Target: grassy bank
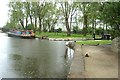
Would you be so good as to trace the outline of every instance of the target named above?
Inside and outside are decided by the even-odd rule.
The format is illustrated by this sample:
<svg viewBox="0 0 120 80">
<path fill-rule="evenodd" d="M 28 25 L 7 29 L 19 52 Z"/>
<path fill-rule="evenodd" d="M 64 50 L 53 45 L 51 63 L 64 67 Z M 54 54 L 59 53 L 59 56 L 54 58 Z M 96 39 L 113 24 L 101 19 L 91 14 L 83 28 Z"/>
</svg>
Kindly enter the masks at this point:
<svg viewBox="0 0 120 80">
<path fill-rule="evenodd" d="M 47 36 L 50 38 L 92 38 L 92 35 L 83 36 L 82 34 L 71 34 L 71 36 L 67 36 L 67 34 L 65 33 L 55 33 L 45 32 L 41 32 L 43 33 L 36 32 L 36 36 L 38 37 Z M 98 38 L 98 35 L 97 36 Z"/>
<path fill-rule="evenodd" d="M 76 43 L 78 44 L 111 44 L 113 42 L 110 40 L 88 40 L 86 41 L 80 41 Z"/>
</svg>

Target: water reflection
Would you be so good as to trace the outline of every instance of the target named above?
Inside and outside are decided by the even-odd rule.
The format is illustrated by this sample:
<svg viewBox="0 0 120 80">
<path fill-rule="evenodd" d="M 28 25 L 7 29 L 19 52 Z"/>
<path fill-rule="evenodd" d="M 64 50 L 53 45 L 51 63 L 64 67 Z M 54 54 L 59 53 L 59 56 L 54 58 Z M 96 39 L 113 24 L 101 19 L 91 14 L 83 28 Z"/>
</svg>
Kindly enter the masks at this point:
<svg viewBox="0 0 120 80">
<path fill-rule="evenodd" d="M 13 54 L 11 55 L 14 60 L 21 60 L 22 56 L 17 54 Z"/>
<path fill-rule="evenodd" d="M 66 53 L 65 58 L 72 59 L 73 58 L 74 50 L 68 47 L 66 49 Z"/>
<path fill-rule="evenodd" d="M 70 57 L 71 59 L 73 55 L 73 51 L 68 49 L 68 57 L 66 60 L 64 57 L 66 48 L 65 43 L 66 42 L 58 41 L 60 42 L 50 41 L 38 40 L 24 39 L 10 38 L 5 35 L 0 33 L 0 40 L 2 44 L 1 46 L 0 44 L 0 49 L 3 49 L 1 50 L 0 51 L 0 76 L 7 78 L 39 78 L 37 77 L 42 78 L 65 78 L 67 76 L 69 69 L 70 61 L 69 63 Z"/>
<path fill-rule="evenodd" d="M 71 48 L 67 46 L 66 45 L 66 50 L 65 55 L 66 63 L 67 63 L 66 67 L 69 67 L 70 70 L 71 63 L 74 55 L 74 50 Z M 68 71 L 69 71 L 69 70 L 68 69 Z"/>
</svg>

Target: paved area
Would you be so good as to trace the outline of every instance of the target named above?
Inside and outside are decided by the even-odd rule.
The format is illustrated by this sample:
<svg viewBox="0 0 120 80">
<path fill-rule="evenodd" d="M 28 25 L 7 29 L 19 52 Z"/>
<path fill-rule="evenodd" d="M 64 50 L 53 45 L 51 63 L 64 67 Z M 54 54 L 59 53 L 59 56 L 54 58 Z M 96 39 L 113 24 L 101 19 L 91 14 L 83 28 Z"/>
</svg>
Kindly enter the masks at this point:
<svg viewBox="0 0 120 80">
<path fill-rule="evenodd" d="M 75 52 L 72 63 L 71 64 L 70 71 L 68 77 L 69 78 L 75 78 L 84 77 L 83 73 L 81 73 L 85 71 L 84 60 L 83 54 L 81 52 L 81 45 L 76 45 L 75 48 Z"/>
<path fill-rule="evenodd" d="M 118 54 L 113 52 L 111 49 L 111 46 L 110 45 L 104 46 L 106 45 L 100 46 L 101 45 L 97 46 L 93 46 L 83 45 L 82 47 L 78 45 L 76 46 L 76 50 L 75 52 L 73 61 L 71 65 L 70 72 L 68 76 L 68 78 L 118 78 Z M 88 57 L 84 57 L 86 53 L 90 56 Z"/>
</svg>

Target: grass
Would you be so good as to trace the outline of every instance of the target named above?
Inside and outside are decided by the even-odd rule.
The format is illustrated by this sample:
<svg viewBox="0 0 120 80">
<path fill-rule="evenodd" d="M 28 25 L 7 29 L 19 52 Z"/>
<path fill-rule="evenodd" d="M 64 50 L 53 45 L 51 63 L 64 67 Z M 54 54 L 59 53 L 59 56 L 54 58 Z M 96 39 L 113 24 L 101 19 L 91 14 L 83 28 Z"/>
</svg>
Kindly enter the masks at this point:
<svg viewBox="0 0 120 80">
<path fill-rule="evenodd" d="M 88 40 L 86 41 L 80 41 L 76 43 L 78 44 L 111 44 L 113 42 L 110 40 Z"/>
<path fill-rule="evenodd" d="M 51 32 L 53 33 L 47 32 L 41 32 L 43 33 L 36 32 L 36 36 L 38 37 L 47 36 L 50 38 L 92 38 L 92 35 L 83 36 L 82 34 L 71 34 L 71 36 L 67 36 L 67 34 L 65 33 L 55 33 Z M 80 41 L 76 43 L 79 44 L 99 44 L 97 43 L 102 44 L 110 44 L 113 42 L 110 40 L 88 40 L 84 41 Z M 100 35 L 96 35 L 97 39 L 99 36 Z"/>
<path fill-rule="evenodd" d="M 83 36 L 82 34 L 71 34 L 71 36 L 67 36 L 67 34 L 65 33 L 55 33 L 51 32 L 53 33 L 47 32 L 41 32 L 43 33 L 36 32 L 36 36 L 38 37 L 47 36 L 50 38 L 92 38 L 92 35 Z M 97 36 L 98 38 L 98 35 Z"/>
</svg>

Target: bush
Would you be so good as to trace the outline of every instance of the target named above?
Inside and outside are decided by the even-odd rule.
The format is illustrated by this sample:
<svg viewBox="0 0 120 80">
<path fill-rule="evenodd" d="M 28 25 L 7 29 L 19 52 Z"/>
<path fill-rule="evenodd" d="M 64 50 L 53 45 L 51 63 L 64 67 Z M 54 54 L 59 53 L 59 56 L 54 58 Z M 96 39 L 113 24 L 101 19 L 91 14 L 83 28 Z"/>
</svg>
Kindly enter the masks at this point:
<svg viewBox="0 0 120 80">
<path fill-rule="evenodd" d="M 85 37 L 87 35 L 88 31 L 86 27 L 83 27 L 82 33 Z"/>
<path fill-rule="evenodd" d="M 59 28 L 57 29 L 59 34 L 60 33 L 62 32 L 62 28 Z"/>
<path fill-rule="evenodd" d="M 93 28 L 91 27 L 89 27 L 87 28 L 88 34 L 92 34 L 93 32 Z"/>
<path fill-rule="evenodd" d="M 78 34 L 82 34 L 82 29 L 78 29 Z"/>
<path fill-rule="evenodd" d="M 54 27 L 51 27 L 51 30 L 48 32 L 54 32 Z"/>
<path fill-rule="evenodd" d="M 111 33 L 111 39 L 113 39 L 120 36 L 120 34 L 119 30 L 111 30 L 110 35 Z"/>
<path fill-rule="evenodd" d="M 10 30 L 7 28 L 2 28 L 3 33 L 4 32 L 8 32 Z"/>
<path fill-rule="evenodd" d="M 74 27 L 73 28 L 73 32 L 74 34 L 78 33 L 78 26 Z"/>
<path fill-rule="evenodd" d="M 103 30 L 100 26 L 98 29 L 97 27 L 95 33 L 98 35 L 102 34 L 102 32 L 103 34 L 105 30 Z"/>
<path fill-rule="evenodd" d="M 27 25 L 26 29 L 31 30 L 33 30 L 33 28 L 31 24 L 28 24 L 28 27 Z"/>
<path fill-rule="evenodd" d="M 45 28 L 44 27 L 43 32 L 47 32 L 47 29 Z"/>
</svg>

